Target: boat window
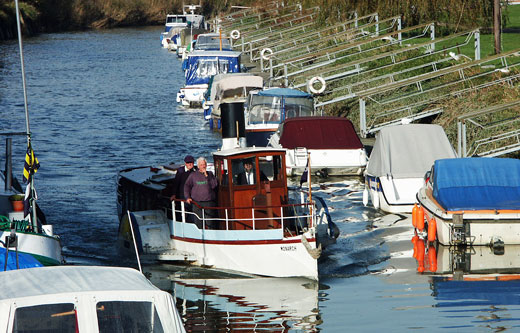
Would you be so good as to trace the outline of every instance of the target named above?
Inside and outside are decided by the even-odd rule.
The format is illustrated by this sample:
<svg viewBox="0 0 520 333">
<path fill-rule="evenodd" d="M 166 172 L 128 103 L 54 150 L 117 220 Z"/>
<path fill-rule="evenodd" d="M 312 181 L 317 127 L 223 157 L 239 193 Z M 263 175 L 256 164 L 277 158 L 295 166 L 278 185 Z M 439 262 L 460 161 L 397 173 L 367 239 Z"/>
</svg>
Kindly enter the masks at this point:
<svg viewBox="0 0 520 333">
<path fill-rule="evenodd" d="M 244 185 L 244 186 L 256 184 L 257 183 L 256 174 L 256 169 L 255 156 L 254 156 L 243 159 L 236 159 L 232 161 L 233 184 L 238 185 Z"/>
<path fill-rule="evenodd" d="M 314 112 L 314 108 L 312 99 L 304 98 L 286 98 L 285 103 L 285 119 L 289 118 L 307 116 L 312 116 Z"/>
<path fill-rule="evenodd" d="M 281 156 L 263 156 L 259 158 L 259 165 L 261 173 L 270 181 L 275 181 L 281 179 Z"/>
<path fill-rule="evenodd" d="M 17 308 L 15 313 L 13 332 L 77 332 L 76 321 L 76 313 L 74 304 L 70 303 L 60 303 L 58 304 L 49 304 Z"/>
<path fill-rule="evenodd" d="M 215 163 L 215 171 L 218 181 L 219 185 L 223 186 L 227 186 L 228 184 L 228 176 L 227 163 L 227 159 L 222 159 L 224 160 L 216 160 Z"/>
<path fill-rule="evenodd" d="M 248 114 L 248 124 L 253 124 L 280 123 L 281 115 L 281 100 L 279 97 L 263 96 L 255 95 L 252 96 Z"/>
<path fill-rule="evenodd" d="M 97 313 L 99 333 L 108 332 L 158 332 L 156 333 L 164 332 L 161 322 L 153 303 L 144 301 L 108 301 L 97 303 L 96 307 Z"/>
<path fill-rule="evenodd" d="M 215 58 L 213 59 L 198 59 L 197 70 L 196 69 L 197 76 L 202 78 L 207 77 L 213 76 L 220 73 L 227 73 L 229 68 L 229 61 Z"/>
</svg>

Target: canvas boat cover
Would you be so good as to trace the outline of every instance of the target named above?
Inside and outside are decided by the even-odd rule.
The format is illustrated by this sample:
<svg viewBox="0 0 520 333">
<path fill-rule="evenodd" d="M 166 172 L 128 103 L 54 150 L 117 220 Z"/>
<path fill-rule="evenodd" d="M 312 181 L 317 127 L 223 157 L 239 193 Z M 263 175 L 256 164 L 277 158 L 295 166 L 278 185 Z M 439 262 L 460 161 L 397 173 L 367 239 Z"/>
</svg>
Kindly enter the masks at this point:
<svg viewBox="0 0 520 333">
<path fill-rule="evenodd" d="M 249 73 L 221 73 L 223 74 L 218 74 L 214 76 L 210 79 L 209 85 L 207 93 L 207 97 L 209 101 L 214 101 L 216 95 L 217 87 L 220 81 L 229 77 L 237 77 L 252 76 L 255 74 Z"/>
<path fill-rule="evenodd" d="M 364 147 L 360 140 L 351 121 L 345 118 L 339 117 L 297 117 L 285 120 L 282 126 L 281 131 L 280 143 L 284 148 L 291 149 L 299 147 L 304 147 L 308 149 L 359 149 Z"/>
<path fill-rule="evenodd" d="M 226 51 L 195 51 L 188 54 L 188 57 L 183 64 L 183 69 L 185 70 L 186 86 L 200 84 L 208 84 L 210 77 L 222 73 L 236 73 L 240 71 L 240 52 Z"/>
<path fill-rule="evenodd" d="M 447 137 L 442 127 L 438 125 L 426 124 L 408 124 L 404 125 L 389 126 L 383 128 L 377 133 L 375 143 L 369 159 L 367 170 L 367 174 L 375 177 L 390 176 L 396 179 L 403 178 L 421 178 L 430 169 L 435 160 L 445 158 L 455 158 L 456 154 Z"/>
<path fill-rule="evenodd" d="M 225 36 L 221 36 L 217 33 L 212 33 L 208 34 L 199 34 L 196 40 L 194 50 L 220 50 L 222 42 L 222 50 L 232 51 L 232 48 L 229 39 Z"/>
<path fill-rule="evenodd" d="M 12 270 L 28 268 L 35 267 L 42 267 L 43 265 L 31 255 L 26 253 L 17 253 L 13 250 L 9 251 L 7 255 L 7 266 L 6 263 L 6 249 L 0 246 L 0 270 Z M 18 269 L 16 262 L 18 259 Z"/>
<path fill-rule="evenodd" d="M 520 160 L 505 158 L 459 158 L 457 159 L 443 159 L 435 161 L 433 176 L 433 196 L 444 209 L 449 211 L 470 210 L 505 209 L 520 210 Z"/>
<path fill-rule="evenodd" d="M 261 76 L 249 75 L 245 76 L 241 75 L 233 75 L 224 78 L 218 81 L 215 91 L 215 99 L 220 99 L 230 97 L 226 95 L 226 91 L 236 90 L 237 89 L 246 87 L 248 91 L 252 88 L 263 88 L 263 79 Z M 239 96 L 246 97 L 241 95 Z"/>
</svg>

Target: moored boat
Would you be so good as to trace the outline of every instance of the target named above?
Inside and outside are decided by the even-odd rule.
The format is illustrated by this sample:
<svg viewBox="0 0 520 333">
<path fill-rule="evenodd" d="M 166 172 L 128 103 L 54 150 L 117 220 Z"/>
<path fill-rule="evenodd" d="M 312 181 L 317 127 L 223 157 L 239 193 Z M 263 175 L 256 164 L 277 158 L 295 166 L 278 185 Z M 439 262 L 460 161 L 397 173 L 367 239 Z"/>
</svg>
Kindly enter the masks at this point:
<svg viewBox="0 0 520 333">
<path fill-rule="evenodd" d="M 269 138 L 275 133 L 281 123 L 286 119 L 295 117 L 310 116 L 314 115 L 314 110 L 313 95 L 296 89 L 286 88 L 270 88 L 262 90 L 251 90 L 246 102 L 245 119 L 245 126 L 247 145 L 263 147 L 267 146 Z"/>
<path fill-rule="evenodd" d="M 245 103 L 248 92 L 254 89 L 261 89 L 263 86 L 263 78 L 260 76 L 247 73 L 230 73 L 228 74 L 220 74 L 215 76 L 212 81 L 212 85 L 209 91 L 208 100 L 203 103 L 205 118 L 210 121 L 210 128 L 212 129 L 221 130 L 221 125 L 222 111 L 220 105 L 226 103 Z"/>
<path fill-rule="evenodd" d="M 50 331 L 86 332 L 185 332 L 181 319 L 176 309 L 173 297 L 169 294 L 152 285 L 143 274 L 133 269 L 125 268 L 90 266 L 59 266 L 55 267 L 42 267 L 0 272 L 0 280 L 3 290 L 0 294 L 0 309 L 3 313 L 0 317 L 0 329 L 4 332 Z"/>
<path fill-rule="evenodd" d="M 240 52 L 230 51 L 194 51 L 189 53 L 183 63 L 183 68 L 185 71 L 185 85 L 177 94 L 177 102 L 185 106 L 202 105 L 204 94 L 207 89 L 210 78 L 215 75 L 223 73 L 236 73 L 240 72 Z"/>
<path fill-rule="evenodd" d="M 424 176 L 435 160 L 443 158 L 453 158 L 457 156 L 442 127 L 438 125 L 422 124 L 406 124 L 384 127 L 379 131 L 365 171 L 365 179 L 364 204 L 367 205 L 369 196 L 374 208 L 390 213 L 411 213 L 416 200 L 416 195 L 424 182 Z"/>
<path fill-rule="evenodd" d="M 262 276 L 283 277 L 302 277 L 318 279 L 317 259 L 321 253 L 322 247 L 335 240 L 338 232 L 328 215 L 327 206 L 321 206 L 322 201 L 312 199 L 312 193 L 294 192 L 288 190 L 285 172 L 285 150 L 268 148 L 233 148 L 214 153 L 215 174 L 218 182 L 218 208 L 202 208 L 201 216 L 195 216 L 184 200 L 175 199 L 172 203 L 168 201 L 157 209 L 153 206 L 158 204 L 156 199 L 174 175 L 170 168 L 138 168 L 119 172 L 118 200 L 120 207 L 119 243 L 122 250 L 133 256 L 132 227 L 135 234 L 136 243 L 142 260 L 159 261 L 174 261 L 226 271 L 241 272 Z M 254 180 L 252 184 L 244 184 L 240 175 L 244 170 L 245 161 L 250 161 L 254 167 Z M 198 225 L 189 221 L 198 221 Z"/>
<path fill-rule="evenodd" d="M 416 220 L 422 230 L 422 215 L 426 223 L 424 228 L 428 233 L 429 240 L 437 239 L 442 245 L 488 245 L 501 247 L 505 244 L 520 244 L 520 160 L 505 158 L 462 158 L 458 159 L 443 159 L 435 161 L 425 184 L 419 191 L 417 195 L 420 213 Z"/>
<path fill-rule="evenodd" d="M 367 157 L 365 149 L 350 120 L 342 117 L 315 116 L 313 117 L 299 117 L 286 119 L 279 127 L 269 140 L 269 146 L 287 149 L 287 174 L 292 175 L 303 172 L 307 166 L 310 157 L 311 170 L 324 175 L 338 175 L 355 174 L 359 175 L 363 172 L 367 162 Z"/>
</svg>

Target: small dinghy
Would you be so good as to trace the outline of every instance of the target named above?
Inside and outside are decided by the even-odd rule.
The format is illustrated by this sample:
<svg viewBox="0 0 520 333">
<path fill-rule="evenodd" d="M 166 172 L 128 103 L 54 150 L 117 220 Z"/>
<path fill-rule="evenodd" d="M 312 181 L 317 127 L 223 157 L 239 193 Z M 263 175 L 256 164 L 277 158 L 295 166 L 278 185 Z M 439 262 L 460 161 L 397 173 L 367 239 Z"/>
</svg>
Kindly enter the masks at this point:
<svg viewBox="0 0 520 333">
<path fill-rule="evenodd" d="M 422 124 L 407 124 L 382 128 L 377 134 L 375 144 L 369 159 L 365 174 L 365 188 L 363 202 L 367 205 L 369 196 L 374 207 L 388 213 L 411 213 L 415 202 L 417 192 L 424 183 L 424 176 L 435 160 L 443 158 L 453 158 L 457 156 L 442 127 L 438 125 Z"/>
<path fill-rule="evenodd" d="M 425 185 L 418 191 L 417 198 L 419 205 L 413 220 L 417 228 L 426 230 L 430 241 L 437 239 L 442 245 L 487 245 L 498 247 L 508 244 L 520 244 L 520 160 L 505 158 L 463 158 L 459 159 L 442 159 L 435 162 L 429 174 Z"/>
<path fill-rule="evenodd" d="M 269 140 L 269 146 L 287 149 L 287 174 L 292 176 L 305 170 L 310 156 L 311 170 L 322 175 L 345 175 L 354 174 L 361 175 L 367 163 L 367 156 L 363 145 L 357 134 L 351 121 L 342 117 L 314 116 L 316 117 L 299 117 L 286 119 L 280 126 L 278 130 Z"/>
</svg>

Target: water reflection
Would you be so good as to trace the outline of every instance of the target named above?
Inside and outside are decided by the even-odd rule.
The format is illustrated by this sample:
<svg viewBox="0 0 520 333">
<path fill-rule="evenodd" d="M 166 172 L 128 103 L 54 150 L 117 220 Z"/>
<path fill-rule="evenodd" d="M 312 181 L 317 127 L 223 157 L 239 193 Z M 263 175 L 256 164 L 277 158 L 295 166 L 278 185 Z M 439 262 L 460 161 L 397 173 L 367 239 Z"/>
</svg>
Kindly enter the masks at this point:
<svg viewBox="0 0 520 333">
<path fill-rule="evenodd" d="M 164 267 L 157 266 L 152 268 L 147 268 L 146 272 L 153 284 L 164 290 L 171 291 L 176 299 L 177 307 L 183 319 L 186 331 L 228 331 L 232 330 L 285 332 L 292 330 L 316 331 L 316 326 L 321 323 L 318 305 L 318 285 L 315 281 L 301 278 L 231 278 L 222 275 L 215 279 L 215 272 L 210 279 L 211 272 L 196 269 L 192 271 L 185 269 L 175 271 L 172 266 Z M 190 279 L 187 275 L 197 277 Z"/>
</svg>

